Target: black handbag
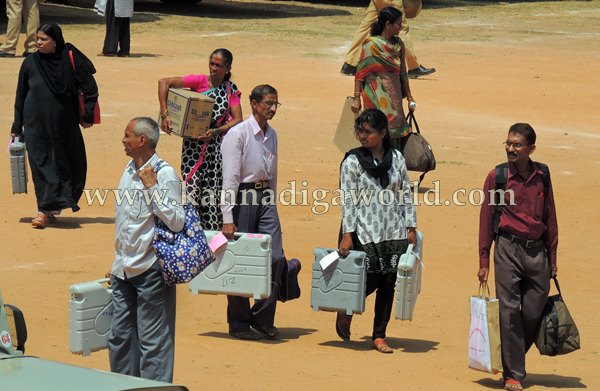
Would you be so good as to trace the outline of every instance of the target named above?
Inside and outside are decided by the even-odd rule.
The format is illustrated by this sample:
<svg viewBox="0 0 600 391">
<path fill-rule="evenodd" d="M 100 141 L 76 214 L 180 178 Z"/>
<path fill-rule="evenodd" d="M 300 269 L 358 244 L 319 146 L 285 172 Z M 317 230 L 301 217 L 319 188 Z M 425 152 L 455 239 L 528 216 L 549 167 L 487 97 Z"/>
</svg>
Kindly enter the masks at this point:
<svg viewBox="0 0 600 391">
<path fill-rule="evenodd" d="M 394 146 L 402 153 L 405 160 L 407 169 L 411 171 L 423 172 L 419 179 L 419 183 L 421 183 L 426 173 L 436 169 L 436 160 L 431 146 L 421 134 L 418 124 L 414 115 L 414 112 L 410 111 L 406 118 L 410 127 L 413 129 L 408 135 L 400 139 L 391 139 L 398 144 Z M 412 125 L 414 121 L 414 129 Z"/>
<path fill-rule="evenodd" d="M 563 300 L 559 284 L 557 278 L 553 277 L 557 289 L 559 293 L 548 298 L 544 308 L 542 319 L 536 336 L 535 343 L 541 355 L 553 356 L 566 354 L 574 351 L 580 349 L 580 337 L 578 329 Z"/>
<path fill-rule="evenodd" d="M 301 294 L 300 287 L 298 281 L 298 274 L 301 269 L 301 264 L 299 260 L 295 258 L 290 260 L 284 259 L 284 263 L 282 271 L 278 296 L 278 301 L 284 302 L 299 298 Z"/>
</svg>

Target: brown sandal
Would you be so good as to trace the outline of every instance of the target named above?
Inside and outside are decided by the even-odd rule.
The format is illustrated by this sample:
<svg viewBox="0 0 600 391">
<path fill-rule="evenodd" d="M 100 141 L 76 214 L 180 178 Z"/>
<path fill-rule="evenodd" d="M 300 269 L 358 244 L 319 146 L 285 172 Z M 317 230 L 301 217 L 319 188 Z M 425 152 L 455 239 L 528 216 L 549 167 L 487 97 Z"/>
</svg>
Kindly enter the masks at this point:
<svg viewBox="0 0 600 391">
<path fill-rule="evenodd" d="M 384 353 L 388 354 L 393 353 L 393 350 L 389 347 L 384 338 L 376 338 L 373 342 L 372 347 L 381 353 Z"/>
<path fill-rule="evenodd" d="M 47 223 L 47 216 L 42 212 L 37 212 L 36 217 L 32 219 L 31 223 L 33 228 L 43 229 L 46 227 Z"/>
</svg>

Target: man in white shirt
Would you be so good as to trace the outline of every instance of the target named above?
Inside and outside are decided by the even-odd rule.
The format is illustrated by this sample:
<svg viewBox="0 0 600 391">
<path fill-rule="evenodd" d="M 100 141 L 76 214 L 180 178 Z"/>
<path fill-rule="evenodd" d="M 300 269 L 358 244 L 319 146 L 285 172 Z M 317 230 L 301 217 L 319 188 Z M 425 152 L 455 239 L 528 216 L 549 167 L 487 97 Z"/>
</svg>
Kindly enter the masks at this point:
<svg viewBox="0 0 600 391">
<path fill-rule="evenodd" d="M 260 85 L 254 88 L 250 96 L 252 114 L 249 118 L 232 128 L 223 139 L 221 149 L 223 160 L 223 200 L 221 208 L 223 215 L 223 234 L 233 240 L 235 232 L 270 234 L 272 241 L 272 293 L 266 300 L 255 300 L 254 306 L 250 307 L 249 297 L 228 296 L 227 316 L 230 336 L 248 340 L 258 340 L 263 336 L 269 339 L 277 339 L 278 331 L 274 324 L 276 305 L 279 289 L 279 283 L 285 259 L 282 247 L 281 228 L 275 202 L 277 183 L 277 137 L 275 131 L 267 122 L 274 117 L 279 106 L 277 90 L 269 85 Z M 235 193 L 237 199 L 232 199 Z"/>
<path fill-rule="evenodd" d="M 174 361 L 175 304 L 175 286 L 165 286 L 153 245 L 155 218 L 161 219 L 172 231 L 178 232 L 183 230 L 185 215 L 181 200 L 181 185 L 175 170 L 159 158 L 155 151 L 159 136 L 159 125 L 151 118 L 139 117 L 131 120 L 125 130 L 122 142 L 125 148 L 125 153 L 132 158 L 126 167 L 119 184 L 120 201 L 116 204 L 115 255 L 111 271 L 114 311 L 109 339 L 109 360 L 113 372 L 154 380 L 172 382 Z"/>
</svg>

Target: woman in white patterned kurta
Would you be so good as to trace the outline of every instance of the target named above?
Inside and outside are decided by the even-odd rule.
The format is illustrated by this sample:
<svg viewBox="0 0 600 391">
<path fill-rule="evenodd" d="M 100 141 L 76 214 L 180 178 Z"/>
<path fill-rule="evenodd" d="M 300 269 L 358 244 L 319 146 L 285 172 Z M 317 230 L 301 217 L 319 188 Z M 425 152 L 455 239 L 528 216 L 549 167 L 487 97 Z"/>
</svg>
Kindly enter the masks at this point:
<svg viewBox="0 0 600 391">
<path fill-rule="evenodd" d="M 366 295 L 376 292 L 375 313 L 372 338 L 374 348 L 383 353 L 393 353 L 385 341 L 386 328 L 390 318 L 394 294 L 397 266 L 400 255 L 406 252 L 409 242 L 416 245 L 416 212 L 404 158 L 399 152 L 392 147 L 387 129 L 387 119 L 381 111 L 374 109 L 367 109 L 357 119 L 355 125 L 355 133 L 362 146 L 348 152 L 341 166 L 340 182 L 344 197 L 342 212 L 342 237 L 339 248 L 341 256 L 346 256 L 350 249 L 365 251 L 367 255 L 367 270 Z M 336 327 L 339 337 L 349 340 L 351 317 L 340 312 L 337 317 Z"/>
</svg>

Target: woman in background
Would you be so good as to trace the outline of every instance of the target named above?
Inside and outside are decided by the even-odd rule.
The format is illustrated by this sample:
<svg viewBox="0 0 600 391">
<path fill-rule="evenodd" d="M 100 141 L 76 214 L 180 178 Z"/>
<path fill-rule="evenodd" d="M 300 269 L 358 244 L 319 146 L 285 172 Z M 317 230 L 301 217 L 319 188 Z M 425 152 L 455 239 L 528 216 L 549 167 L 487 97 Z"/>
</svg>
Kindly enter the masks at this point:
<svg viewBox="0 0 600 391">
<path fill-rule="evenodd" d="M 38 49 L 36 53 L 25 58 L 20 69 L 15 101 L 14 120 L 11 130 L 11 136 L 25 139 L 37 202 L 38 212 L 31 222 L 34 228 L 45 228 L 48 223 L 54 223 L 58 214 L 64 209 L 70 208 L 75 212 L 79 210 L 78 202 L 85 186 L 87 166 L 85 146 L 79 124 L 85 128 L 91 127 L 94 121 L 94 109 L 98 99 L 98 89 L 94 77 L 95 69 L 91 61 L 73 45 L 64 41 L 61 28 L 55 23 L 43 24 L 38 30 L 36 44 Z M 78 89 L 82 91 L 85 99 L 84 112 L 80 119 L 78 108 Z M 72 54 L 74 65 L 70 62 Z"/>
<path fill-rule="evenodd" d="M 364 42 L 355 77 L 354 100 L 352 107 L 353 112 L 358 113 L 361 108 L 361 96 L 365 108 L 379 109 L 385 114 L 388 121 L 388 128 L 394 147 L 402 151 L 402 140 L 410 131 L 404 112 L 402 101 L 405 96 L 409 102 L 409 110 L 414 110 L 415 104 L 411 93 L 405 57 L 405 46 L 398 36 L 402 23 L 402 14 L 397 8 L 387 7 L 379 11 L 378 20 L 372 25 L 371 36 Z"/>
</svg>

